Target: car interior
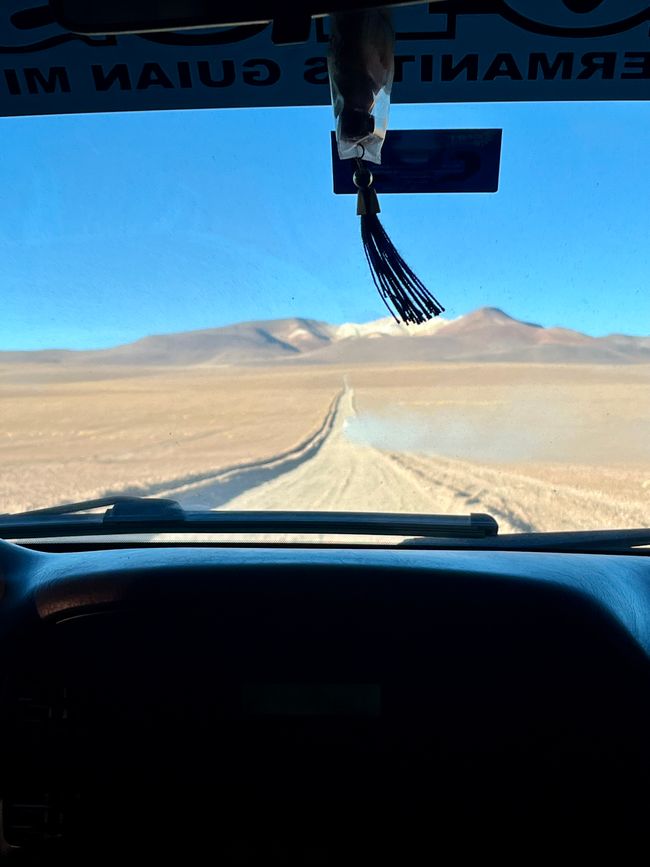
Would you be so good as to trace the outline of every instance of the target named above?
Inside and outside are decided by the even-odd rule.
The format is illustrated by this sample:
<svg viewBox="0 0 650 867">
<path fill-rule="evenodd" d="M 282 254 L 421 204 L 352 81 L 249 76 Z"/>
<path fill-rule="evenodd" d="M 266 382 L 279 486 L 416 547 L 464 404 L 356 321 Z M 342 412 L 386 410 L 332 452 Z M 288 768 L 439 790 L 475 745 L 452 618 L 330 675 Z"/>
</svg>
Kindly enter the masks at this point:
<svg viewBox="0 0 650 867">
<path fill-rule="evenodd" d="M 500 533 L 497 520 L 479 513 L 468 517 L 290 512 L 192 512 L 167 499 L 114 498 L 6 516 L 0 522 L 0 857 L 17 864 L 186 863 L 294 865 L 476 863 L 514 853 L 517 862 L 581 863 L 603 854 L 606 839 L 619 847 L 612 864 L 644 863 L 643 848 L 624 856 L 625 845 L 644 845 L 650 804 L 650 530 L 524 534 Z M 299 15 L 284 3 L 130 2 L 83 3 L 55 0 L 41 7 L 59 27 L 93 40 L 98 34 L 183 33 L 196 36 L 206 27 L 275 28 L 279 52 L 325 14 L 369 7 L 364 3 L 307 3 Z M 273 533 L 294 533 L 298 540 L 270 542 Z M 141 541 L 153 527 L 169 536 Z M 380 539 L 399 535 L 398 545 Z"/>
</svg>

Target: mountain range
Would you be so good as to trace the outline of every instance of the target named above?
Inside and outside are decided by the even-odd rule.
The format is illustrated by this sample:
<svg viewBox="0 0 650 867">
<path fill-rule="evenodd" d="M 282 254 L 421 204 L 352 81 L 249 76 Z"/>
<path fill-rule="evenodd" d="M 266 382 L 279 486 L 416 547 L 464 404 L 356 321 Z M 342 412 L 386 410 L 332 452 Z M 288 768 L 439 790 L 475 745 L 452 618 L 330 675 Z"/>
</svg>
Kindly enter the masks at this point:
<svg viewBox="0 0 650 867">
<path fill-rule="evenodd" d="M 548 328 L 518 320 L 495 308 L 485 307 L 455 319 L 437 318 L 420 326 L 402 326 L 389 317 L 369 323 L 334 325 L 306 318 L 294 318 L 247 322 L 216 328 L 144 337 L 134 342 L 99 350 L 70 350 L 0 351 L 0 364 L 27 363 L 94 366 L 99 365 L 175 366 L 290 362 L 355 364 L 369 362 L 387 364 L 449 362 L 650 363 L 650 336 L 633 336 L 618 334 L 595 337 L 561 327 Z"/>
</svg>

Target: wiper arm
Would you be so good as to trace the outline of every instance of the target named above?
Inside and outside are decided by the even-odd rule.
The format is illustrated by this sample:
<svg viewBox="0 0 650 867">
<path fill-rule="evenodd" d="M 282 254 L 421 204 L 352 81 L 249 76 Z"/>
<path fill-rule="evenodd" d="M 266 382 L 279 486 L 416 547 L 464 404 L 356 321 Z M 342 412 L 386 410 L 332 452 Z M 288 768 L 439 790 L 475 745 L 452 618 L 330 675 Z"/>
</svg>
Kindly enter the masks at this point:
<svg viewBox="0 0 650 867">
<path fill-rule="evenodd" d="M 498 523 L 489 515 L 476 513 L 465 516 L 377 513 L 261 511 L 250 512 L 232 511 L 185 511 L 176 500 L 115 496 L 15 514 L 0 516 L 0 538 L 16 539 L 43 536 L 54 537 L 144 532 L 233 534 L 252 533 L 413 536 L 432 538 L 485 538 L 498 534 Z M 104 513 L 96 514 L 79 513 L 108 506 Z"/>
<path fill-rule="evenodd" d="M 17 513 L 0 514 L 0 522 L 9 519 L 36 518 L 61 515 L 69 515 L 93 510 L 105 507 L 117 508 L 120 514 L 127 516 L 141 517 L 149 515 L 154 516 L 161 514 L 173 514 L 177 519 L 185 513 L 178 502 L 172 499 L 139 497 L 124 495 L 115 495 L 102 498 L 86 500 Z M 104 515 L 104 518 L 113 510 L 109 509 Z"/>
</svg>

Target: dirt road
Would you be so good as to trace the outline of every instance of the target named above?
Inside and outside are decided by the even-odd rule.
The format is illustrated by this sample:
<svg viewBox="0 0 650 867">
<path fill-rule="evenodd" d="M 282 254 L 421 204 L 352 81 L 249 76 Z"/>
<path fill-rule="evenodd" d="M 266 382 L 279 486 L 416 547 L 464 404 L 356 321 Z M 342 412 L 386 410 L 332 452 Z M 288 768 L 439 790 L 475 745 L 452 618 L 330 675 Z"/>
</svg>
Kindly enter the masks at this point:
<svg viewBox="0 0 650 867">
<path fill-rule="evenodd" d="M 347 387 L 338 406 L 332 427 L 317 454 L 290 470 L 229 500 L 224 507 L 230 509 L 393 511 L 462 514 L 470 512 L 488 512 L 498 520 L 502 532 L 587 529 L 597 527 L 643 526 L 647 506 L 593 491 L 543 481 L 521 474 L 472 462 L 384 451 L 347 438 L 346 426 L 355 413 L 354 392 Z"/>
<path fill-rule="evenodd" d="M 64 369 L 32 364 L 0 372 L 0 509 L 10 512 L 115 494 L 174 497 L 190 509 L 244 509 L 387 511 L 453 514 L 484 511 L 496 516 L 503 531 L 639 527 L 649 525 L 650 461 L 650 365 L 451 364 L 445 365 L 279 365 L 266 368 L 227 366 L 112 372 L 84 371 L 71 378 Z M 342 391 L 342 380 L 347 374 L 350 385 Z"/>
</svg>

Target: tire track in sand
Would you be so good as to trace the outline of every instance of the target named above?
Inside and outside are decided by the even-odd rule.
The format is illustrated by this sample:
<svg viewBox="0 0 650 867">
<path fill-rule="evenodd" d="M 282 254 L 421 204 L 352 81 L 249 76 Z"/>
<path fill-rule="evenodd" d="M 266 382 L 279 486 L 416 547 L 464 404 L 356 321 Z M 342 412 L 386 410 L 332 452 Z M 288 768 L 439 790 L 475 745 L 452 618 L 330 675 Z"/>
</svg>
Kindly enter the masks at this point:
<svg viewBox="0 0 650 867">
<path fill-rule="evenodd" d="M 242 492 L 255 487 L 288 472 L 316 455 L 331 433 L 344 392 L 343 389 L 333 400 L 322 423 L 317 430 L 295 446 L 281 453 L 263 459 L 235 464 L 230 466 L 169 480 L 148 486 L 133 486 L 118 493 L 127 495 L 172 497 L 189 509 L 217 509 Z"/>
</svg>

